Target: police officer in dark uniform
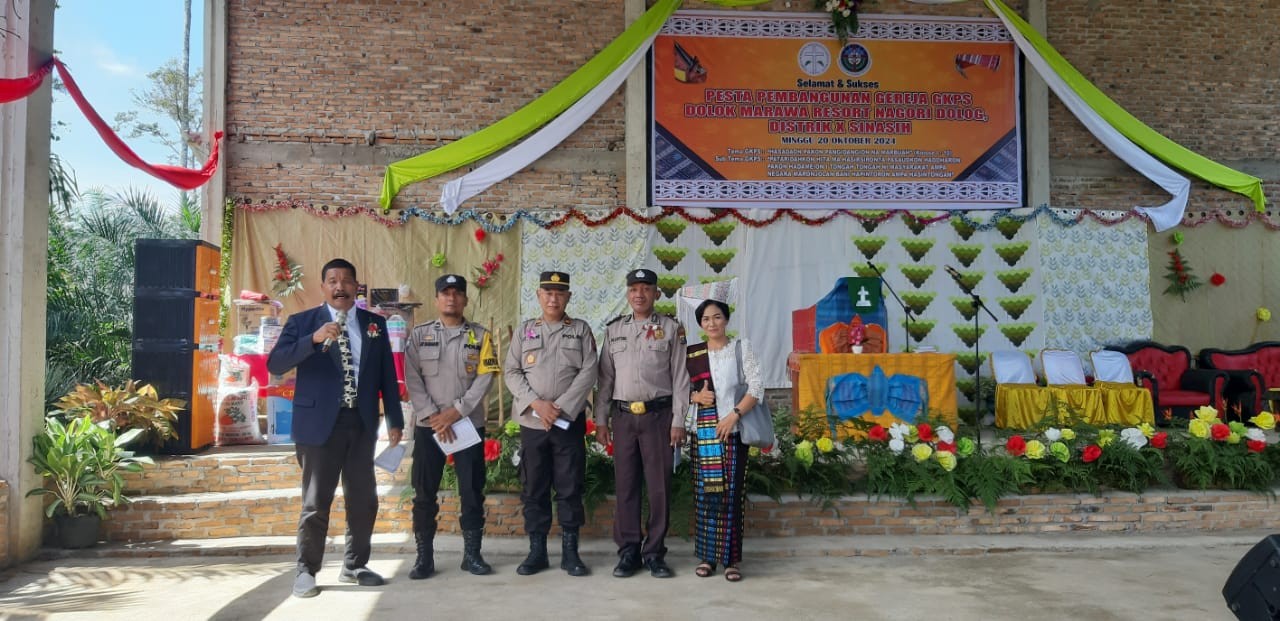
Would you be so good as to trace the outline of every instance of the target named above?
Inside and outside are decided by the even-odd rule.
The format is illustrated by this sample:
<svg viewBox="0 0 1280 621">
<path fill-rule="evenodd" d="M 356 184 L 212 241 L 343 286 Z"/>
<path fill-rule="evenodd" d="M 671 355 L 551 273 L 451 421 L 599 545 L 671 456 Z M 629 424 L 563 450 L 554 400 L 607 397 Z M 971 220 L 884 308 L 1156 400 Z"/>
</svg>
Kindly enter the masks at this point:
<svg viewBox="0 0 1280 621">
<path fill-rule="evenodd" d="M 439 508 L 437 497 L 447 457 L 435 440 L 435 435 L 448 442 L 456 439 L 451 425 L 466 418 L 484 438 L 485 413 L 483 399 L 490 387 L 497 369 L 496 360 L 488 361 L 481 359 L 490 338 L 483 325 L 465 320 L 463 313 L 467 303 L 466 282 L 462 276 L 450 274 L 437 278 L 435 303 L 440 318 L 415 327 L 405 348 L 405 381 L 413 406 L 415 438 L 411 478 L 415 492 L 412 515 L 418 557 L 409 575 L 410 579 L 426 579 L 434 572 L 433 545 Z M 482 442 L 453 453 L 461 511 L 459 522 L 464 536 L 464 555 L 460 568 L 476 575 L 488 574 L 492 570 L 480 554 L 485 519 L 483 490 L 487 476 Z"/>
<path fill-rule="evenodd" d="M 598 440 L 606 445 L 613 434 L 617 506 L 613 533 L 620 559 L 612 574 L 617 577 L 630 577 L 643 565 L 654 577 L 665 578 L 674 574 L 665 561 L 665 540 L 669 519 L 669 495 L 673 464 L 673 449 L 685 443 L 684 416 L 690 390 L 683 329 L 675 319 L 655 313 L 653 305 L 658 295 L 657 276 L 652 270 L 636 269 L 626 274 L 627 300 L 633 313 L 615 318 L 606 326 L 605 341 L 600 353 L 599 388 L 595 410 Z M 646 534 L 641 532 L 641 486 L 647 488 L 649 507 Z"/>
<path fill-rule="evenodd" d="M 537 294 L 542 316 L 524 321 L 513 336 L 503 371 L 514 398 L 513 411 L 521 429 L 520 464 L 525 525 L 530 541 L 529 555 L 516 569 L 519 575 L 531 575 L 549 567 L 546 542 L 551 523 L 551 489 L 555 489 L 557 513 L 562 532 L 562 568 L 572 576 L 584 576 L 590 573 L 578 554 L 579 529 L 586 518 L 582 499 L 585 471 L 585 402 L 597 379 L 597 347 L 591 328 L 584 320 L 568 318 L 566 309 L 571 296 L 568 273 L 551 271 L 542 273 Z"/>
</svg>

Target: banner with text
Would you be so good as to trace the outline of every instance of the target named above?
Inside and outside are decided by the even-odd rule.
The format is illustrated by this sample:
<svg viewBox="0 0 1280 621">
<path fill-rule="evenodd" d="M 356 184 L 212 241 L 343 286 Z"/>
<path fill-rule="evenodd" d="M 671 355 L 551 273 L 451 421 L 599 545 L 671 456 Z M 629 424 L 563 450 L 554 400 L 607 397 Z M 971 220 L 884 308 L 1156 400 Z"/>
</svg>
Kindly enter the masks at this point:
<svg viewBox="0 0 1280 621">
<path fill-rule="evenodd" d="M 860 15 L 861 30 L 843 46 L 829 31 L 830 17 L 824 14 L 799 14 L 678 11 L 668 20 L 655 41 L 651 57 L 650 179 L 652 204 L 664 206 L 752 208 L 973 209 L 1023 207 L 1023 154 L 1020 126 L 1019 60 L 1016 46 L 999 20 L 989 19 Z"/>
</svg>

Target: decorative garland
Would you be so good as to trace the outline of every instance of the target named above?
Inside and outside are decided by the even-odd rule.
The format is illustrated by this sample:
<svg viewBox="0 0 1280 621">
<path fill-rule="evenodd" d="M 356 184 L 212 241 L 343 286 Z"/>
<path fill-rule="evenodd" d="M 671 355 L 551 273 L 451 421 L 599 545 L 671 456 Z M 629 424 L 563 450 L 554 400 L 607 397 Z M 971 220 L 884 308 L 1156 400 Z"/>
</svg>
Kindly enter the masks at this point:
<svg viewBox="0 0 1280 621">
<path fill-rule="evenodd" d="M 278 243 L 274 248 L 276 263 L 272 278 L 272 287 L 273 293 L 277 299 L 286 297 L 298 291 L 303 289 L 302 279 L 304 274 L 301 265 L 286 254 L 282 247 L 282 243 Z"/>
<path fill-rule="evenodd" d="M 227 324 L 229 320 L 231 299 L 229 287 L 231 261 L 233 250 L 235 205 L 233 201 L 226 200 L 222 216 L 219 285 L 220 296 L 219 323 L 219 334 L 226 334 Z"/>
<path fill-rule="evenodd" d="M 455 226 L 473 222 L 490 234 L 508 232 L 521 220 L 543 228 L 555 228 L 575 220 L 590 228 L 606 225 L 623 215 L 640 224 L 652 224 L 666 217 L 678 217 L 694 224 L 703 225 L 731 218 L 751 228 L 768 226 L 785 218 L 810 226 L 820 226 L 843 216 L 867 223 L 880 223 L 896 217 L 913 218 L 927 226 L 955 218 L 978 231 L 993 229 L 1002 218 L 1023 222 L 1047 215 L 1058 226 L 1070 227 L 1081 222 L 1087 217 L 1106 226 L 1121 224 L 1135 218 L 1147 221 L 1145 216 L 1133 210 L 1096 210 L 1085 208 L 1064 208 L 1042 205 L 1024 214 L 1015 213 L 1014 209 L 990 210 L 974 210 L 991 216 L 981 221 L 969 216 L 972 211 L 898 210 L 835 210 L 824 216 L 808 217 L 804 210 L 776 209 L 766 218 L 754 220 L 738 209 L 714 209 L 709 217 L 697 216 L 680 207 L 662 207 L 656 215 L 646 216 L 624 206 L 615 207 L 602 215 L 596 210 L 522 210 L 504 213 L 468 209 L 449 215 L 440 210 L 409 207 L 399 211 L 398 217 L 385 217 L 378 208 L 365 206 L 347 207 L 323 205 L 318 206 L 298 200 L 253 203 L 246 199 L 236 199 L 233 207 L 256 213 L 286 209 L 299 209 L 317 217 L 336 218 L 365 215 L 388 227 L 402 226 L 415 217 L 434 224 Z M 1194 228 L 1215 221 L 1231 228 L 1244 228 L 1255 221 L 1271 231 L 1280 230 L 1280 215 L 1271 210 L 1263 211 L 1215 209 L 1186 215 L 1180 226 Z"/>
</svg>

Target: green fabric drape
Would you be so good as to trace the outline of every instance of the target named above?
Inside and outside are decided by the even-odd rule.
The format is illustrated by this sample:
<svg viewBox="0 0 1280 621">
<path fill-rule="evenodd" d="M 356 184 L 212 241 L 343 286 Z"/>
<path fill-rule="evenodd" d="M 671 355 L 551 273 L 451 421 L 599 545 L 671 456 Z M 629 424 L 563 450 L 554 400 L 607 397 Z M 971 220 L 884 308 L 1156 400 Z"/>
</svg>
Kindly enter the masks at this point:
<svg viewBox="0 0 1280 621">
<path fill-rule="evenodd" d="M 379 201 L 384 210 L 388 210 L 393 199 L 404 186 L 433 177 L 481 159 L 515 142 L 562 113 L 627 60 L 645 40 L 659 29 L 681 4 L 681 0 L 660 0 L 599 53 L 560 83 L 536 99 L 505 118 L 464 138 L 425 153 L 390 164 L 385 173 Z"/>
<path fill-rule="evenodd" d="M 983 0 L 993 12 L 1005 16 L 1036 49 L 1058 74 L 1089 106 L 1118 131 L 1146 151 L 1170 166 L 1215 185 L 1250 198 L 1259 212 L 1264 210 L 1266 202 L 1260 179 L 1235 170 L 1204 157 L 1163 136 L 1134 117 L 1098 89 L 1053 48 L 1034 28 L 999 0 Z"/>
</svg>

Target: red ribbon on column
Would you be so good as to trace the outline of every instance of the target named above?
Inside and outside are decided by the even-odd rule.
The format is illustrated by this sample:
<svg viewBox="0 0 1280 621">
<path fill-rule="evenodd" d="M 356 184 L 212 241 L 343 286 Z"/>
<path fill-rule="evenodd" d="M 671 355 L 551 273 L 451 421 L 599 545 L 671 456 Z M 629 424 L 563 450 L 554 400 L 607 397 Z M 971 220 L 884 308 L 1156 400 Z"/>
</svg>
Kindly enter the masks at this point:
<svg viewBox="0 0 1280 621">
<path fill-rule="evenodd" d="M 136 155 L 111 128 L 85 99 L 78 86 L 63 63 L 55 57 L 51 61 L 56 67 L 70 96 L 110 149 L 126 163 L 183 190 L 192 190 L 208 182 L 217 169 L 219 153 L 219 143 L 224 134 L 221 130 L 214 133 L 211 151 L 208 159 L 201 169 L 189 169 L 176 166 L 160 164 L 149 164 Z"/>
<path fill-rule="evenodd" d="M 5 79 L 0 79 L 0 104 L 18 100 L 26 97 L 40 86 L 45 78 L 53 69 L 53 60 L 50 60 L 32 74 L 23 78 Z"/>
</svg>

